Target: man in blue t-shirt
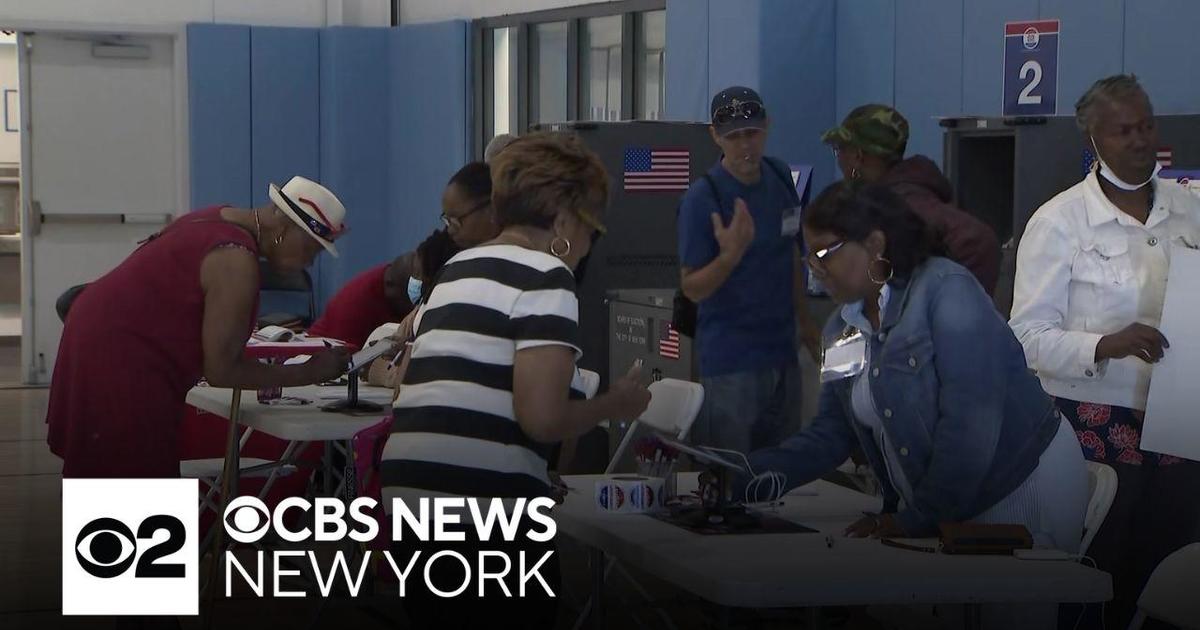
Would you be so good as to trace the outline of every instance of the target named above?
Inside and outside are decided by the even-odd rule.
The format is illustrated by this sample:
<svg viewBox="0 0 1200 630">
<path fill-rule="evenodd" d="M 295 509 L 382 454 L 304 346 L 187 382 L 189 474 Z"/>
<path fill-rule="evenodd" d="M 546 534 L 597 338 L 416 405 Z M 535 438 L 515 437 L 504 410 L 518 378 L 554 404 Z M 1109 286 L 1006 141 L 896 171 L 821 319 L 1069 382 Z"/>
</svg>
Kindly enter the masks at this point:
<svg viewBox="0 0 1200 630">
<path fill-rule="evenodd" d="M 798 199 L 787 164 L 763 156 L 769 122 L 761 96 L 747 87 L 730 87 L 712 98 L 710 133 L 724 156 L 703 178 L 693 182 L 681 202 L 678 225 L 682 293 L 699 305 L 696 338 L 705 402 L 692 434 L 695 442 L 745 453 L 775 443 L 800 398 L 795 327 L 798 321 L 809 352 L 819 353 L 819 331 L 807 315 Z"/>
</svg>

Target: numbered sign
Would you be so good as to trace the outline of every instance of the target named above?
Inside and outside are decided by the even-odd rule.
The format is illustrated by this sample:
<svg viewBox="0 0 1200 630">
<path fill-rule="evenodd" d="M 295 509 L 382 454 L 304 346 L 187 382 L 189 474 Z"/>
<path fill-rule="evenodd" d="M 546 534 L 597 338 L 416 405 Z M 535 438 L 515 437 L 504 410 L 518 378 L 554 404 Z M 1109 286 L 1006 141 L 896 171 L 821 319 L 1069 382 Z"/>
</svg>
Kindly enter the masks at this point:
<svg viewBox="0 0 1200 630">
<path fill-rule="evenodd" d="M 1060 20 L 1043 20 L 1005 23 L 1005 34 L 1003 93 L 1003 116 L 1056 115 L 1058 58 L 1059 50 Z"/>
</svg>

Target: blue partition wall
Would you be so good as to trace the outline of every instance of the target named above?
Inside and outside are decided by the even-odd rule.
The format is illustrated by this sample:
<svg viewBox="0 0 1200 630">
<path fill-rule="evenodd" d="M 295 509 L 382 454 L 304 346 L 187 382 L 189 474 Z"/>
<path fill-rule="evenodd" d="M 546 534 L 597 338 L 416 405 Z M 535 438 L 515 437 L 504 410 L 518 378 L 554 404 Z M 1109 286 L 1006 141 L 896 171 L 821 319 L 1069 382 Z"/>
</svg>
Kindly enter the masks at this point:
<svg viewBox="0 0 1200 630">
<path fill-rule="evenodd" d="M 251 123 L 251 169 L 252 203 L 257 206 L 268 203 L 268 185 L 272 183 L 281 186 L 294 174 L 316 180 L 320 178 L 319 114 L 320 107 L 318 74 L 313 72 L 319 57 L 319 30 L 309 29 L 255 27 L 251 31 L 250 39 Z"/>
<path fill-rule="evenodd" d="M 708 0 L 672 0 L 667 3 L 667 29 L 666 112 L 669 119 L 708 121 L 710 99 L 717 90 L 740 83 L 761 92 L 772 120 L 768 152 L 790 162 L 814 164 L 813 185 L 820 187 L 833 180 L 833 162 L 829 150 L 820 144 L 819 135 L 833 124 L 835 109 L 835 0 L 747 0 L 734 3 Z"/>
<path fill-rule="evenodd" d="M 318 305 L 322 305 L 354 275 L 412 249 L 437 225 L 443 183 L 468 159 L 468 23 L 458 21 L 393 29 L 337 27 L 325 29 L 280 28 L 206 24 L 188 26 L 190 131 L 191 137 L 191 199 L 194 207 L 222 203 L 248 207 L 267 203 L 267 186 L 298 174 L 318 180 L 335 192 L 347 207 L 349 232 L 337 242 L 341 257 L 321 256 L 313 270 Z M 263 310 L 294 307 L 270 302 Z"/>
<path fill-rule="evenodd" d="M 414 247 L 432 231 L 440 227 L 440 202 L 444 184 L 454 172 L 469 160 L 469 99 L 464 96 L 471 93 L 468 52 L 469 26 L 467 22 L 457 21 L 437 24 L 405 26 L 391 31 L 391 62 L 392 74 L 390 151 L 393 237 L 406 248 Z"/>
<path fill-rule="evenodd" d="M 220 204 L 248 206 L 252 203 L 251 182 L 251 151 L 250 26 L 195 24 L 186 27 L 189 82 L 188 102 L 189 108 L 191 207 L 198 208 Z"/>
<path fill-rule="evenodd" d="M 317 292 L 323 302 L 356 274 L 375 264 L 389 260 L 400 253 L 392 233 L 389 181 L 392 171 L 389 164 L 388 140 L 390 127 L 388 108 L 391 81 L 388 63 L 388 36 L 387 29 L 336 27 L 321 32 L 320 83 L 321 176 L 323 183 L 337 194 L 347 208 L 350 231 L 338 241 L 341 258 L 322 256 Z"/>
</svg>

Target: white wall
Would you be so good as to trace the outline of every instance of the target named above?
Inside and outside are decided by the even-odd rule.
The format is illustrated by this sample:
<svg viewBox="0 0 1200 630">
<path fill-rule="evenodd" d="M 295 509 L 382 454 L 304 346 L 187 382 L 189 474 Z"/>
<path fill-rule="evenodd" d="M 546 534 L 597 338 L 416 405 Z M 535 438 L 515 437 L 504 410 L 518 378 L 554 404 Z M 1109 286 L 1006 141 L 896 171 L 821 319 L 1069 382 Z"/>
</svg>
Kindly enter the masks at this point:
<svg viewBox="0 0 1200 630">
<path fill-rule="evenodd" d="M 18 64 L 16 55 L 17 49 L 15 41 L 11 42 L 0 40 L 0 98 L 4 98 L 6 90 L 16 90 L 18 86 Z M 4 101 L 0 101 L 0 164 L 11 163 L 18 163 L 20 159 L 20 150 L 19 133 L 6 131 L 4 127 L 5 109 Z M 8 104 L 13 107 L 7 111 L 9 125 L 14 128 L 19 125 L 19 109 L 16 95 L 8 95 Z"/>
<path fill-rule="evenodd" d="M 400 23 L 415 23 L 441 21 L 452 19 L 470 19 L 536 11 L 602 2 L 611 0 L 400 0 Z"/>
<path fill-rule="evenodd" d="M 388 26 L 390 22 L 390 0 L 3 0 L 0 4 L 0 26 L 22 25 L 32 23 L 59 23 L 149 27 L 158 26 L 175 26 L 193 22 L 216 22 L 279 26 L 326 26 L 331 25 Z"/>
</svg>

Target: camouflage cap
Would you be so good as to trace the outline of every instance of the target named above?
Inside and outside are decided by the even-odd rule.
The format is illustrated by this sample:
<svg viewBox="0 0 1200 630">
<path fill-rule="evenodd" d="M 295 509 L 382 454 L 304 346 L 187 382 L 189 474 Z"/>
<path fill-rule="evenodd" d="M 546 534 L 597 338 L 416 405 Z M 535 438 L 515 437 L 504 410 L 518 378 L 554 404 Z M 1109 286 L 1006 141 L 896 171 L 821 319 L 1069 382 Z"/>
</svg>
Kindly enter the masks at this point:
<svg viewBox="0 0 1200 630">
<path fill-rule="evenodd" d="M 822 142 L 844 146 L 853 146 L 871 154 L 887 156 L 891 155 L 902 156 L 906 147 L 909 136 L 909 126 L 907 121 L 897 110 L 885 105 L 871 104 L 858 107 L 849 113 L 840 126 L 830 129 L 822 135 Z"/>
</svg>

